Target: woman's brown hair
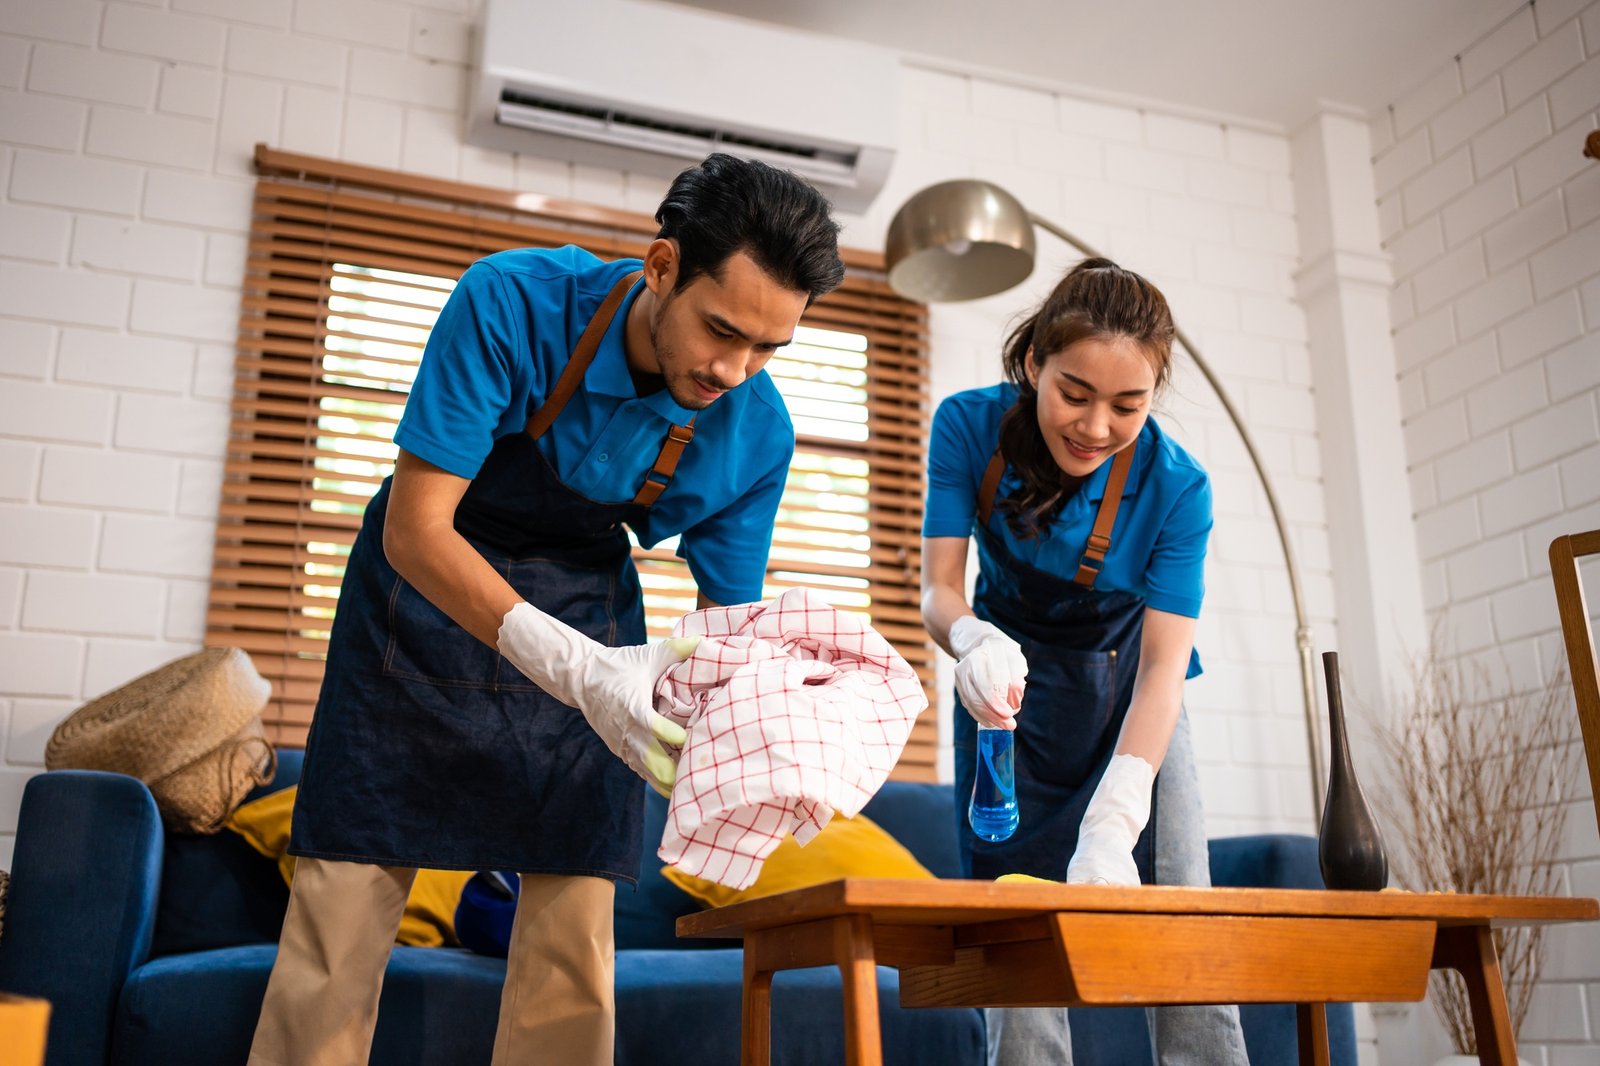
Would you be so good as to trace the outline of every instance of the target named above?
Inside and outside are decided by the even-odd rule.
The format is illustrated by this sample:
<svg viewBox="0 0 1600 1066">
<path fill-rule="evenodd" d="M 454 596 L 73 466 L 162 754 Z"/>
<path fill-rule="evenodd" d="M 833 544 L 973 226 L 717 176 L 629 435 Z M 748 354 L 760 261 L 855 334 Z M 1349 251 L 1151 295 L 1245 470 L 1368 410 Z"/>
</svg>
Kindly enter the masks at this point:
<svg viewBox="0 0 1600 1066">
<path fill-rule="evenodd" d="M 1054 460 L 1039 428 L 1036 410 L 1037 392 L 1028 377 L 1027 362 L 1032 352 L 1036 366 L 1082 339 L 1125 336 L 1138 343 L 1153 363 L 1157 393 L 1168 381 L 1171 371 L 1171 347 L 1176 329 L 1164 295 L 1145 278 L 1104 258 L 1088 258 L 1073 268 L 1030 316 L 1014 329 L 1007 340 L 1004 355 L 1004 374 L 1019 390 L 1018 400 L 1003 416 L 998 440 L 1002 455 L 1022 480 L 1019 489 L 997 503 L 1013 532 L 1020 537 L 1035 537 L 1059 512 L 1079 482 L 1067 477 Z"/>
</svg>

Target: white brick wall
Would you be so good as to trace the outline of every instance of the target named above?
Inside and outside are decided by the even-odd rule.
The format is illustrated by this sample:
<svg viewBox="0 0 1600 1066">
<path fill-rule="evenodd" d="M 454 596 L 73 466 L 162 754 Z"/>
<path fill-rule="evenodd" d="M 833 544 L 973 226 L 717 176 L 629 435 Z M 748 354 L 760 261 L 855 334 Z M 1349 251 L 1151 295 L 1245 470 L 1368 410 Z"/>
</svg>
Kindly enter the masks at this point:
<svg viewBox="0 0 1600 1066">
<path fill-rule="evenodd" d="M 1583 136 L 1600 122 L 1600 5 L 1588 0 L 1525 6 L 1453 62 L 1434 72 L 1372 122 L 1380 214 L 1396 280 L 1394 307 L 1423 312 L 1410 322 L 1396 314 L 1398 369 L 1407 385 L 1406 443 L 1415 494 L 1417 550 L 1427 566 L 1426 605 L 1458 650 L 1498 670 L 1503 658 L 1519 684 L 1532 685 L 1564 664 L 1545 554 L 1551 537 L 1600 525 L 1600 304 L 1600 165 L 1581 157 Z M 1600 1060 L 1600 970 L 1594 936 L 1577 931 L 1549 939 L 1547 973 L 1523 1033 L 1522 1053 L 1530 1062 L 1575 1063 Z M 1600 850 L 1590 807 L 1573 806 L 1563 855 L 1574 889 L 1593 893 L 1593 872 Z"/>
</svg>

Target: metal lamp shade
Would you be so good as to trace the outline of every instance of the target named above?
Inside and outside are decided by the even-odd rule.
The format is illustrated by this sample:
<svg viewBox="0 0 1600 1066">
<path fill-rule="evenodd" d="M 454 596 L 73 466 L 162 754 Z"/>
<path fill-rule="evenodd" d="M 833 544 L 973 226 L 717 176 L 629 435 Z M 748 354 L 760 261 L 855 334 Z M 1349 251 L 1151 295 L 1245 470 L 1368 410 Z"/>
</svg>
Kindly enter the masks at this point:
<svg viewBox="0 0 1600 1066">
<path fill-rule="evenodd" d="M 978 299 L 1011 288 L 1032 273 L 1035 256 L 1033 222 L 1023 205 L 1002 188 L 985 181 L 966 179 L 933 184 L 910 197 L 891 220 L 885 244 L 889 284 L 902 295 L 925 303 Z"/>
</svg>

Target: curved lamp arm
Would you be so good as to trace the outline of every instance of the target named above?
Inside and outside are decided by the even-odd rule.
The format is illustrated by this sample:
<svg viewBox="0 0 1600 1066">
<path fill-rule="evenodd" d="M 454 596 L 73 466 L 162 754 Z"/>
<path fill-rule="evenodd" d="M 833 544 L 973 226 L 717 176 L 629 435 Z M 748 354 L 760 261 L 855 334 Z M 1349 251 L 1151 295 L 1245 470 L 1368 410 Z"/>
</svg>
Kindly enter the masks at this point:
<svg viewBox="0 0 1600 1066">
<path fill-rule="evenodd" d="M 1234 426 L 1257 473 L 1278 533 L 1288 575 L 1296 622 L 1296 642 L 1300 662 L 1305 725 L 1310 755 L 1314 818 L 1320 818 L 1323 806 L 1323 792 L 1326 773 L 1320 739 L 1320 716 L 1317 709 L 1312 634 L 1307 620 L 1298 571 L 1286 525 L 1275 492 L 1249 432 L 1221 383 L 1190 338 L 1179 328 L 1174 327 L 1176 335 L 1214 392 Z M 1033 225 L 1056 236 L 1088 257 L 1101 257 L 1101 253 L 1057 225 L 1029 211 L 1026 216 Z"/>
</svg>

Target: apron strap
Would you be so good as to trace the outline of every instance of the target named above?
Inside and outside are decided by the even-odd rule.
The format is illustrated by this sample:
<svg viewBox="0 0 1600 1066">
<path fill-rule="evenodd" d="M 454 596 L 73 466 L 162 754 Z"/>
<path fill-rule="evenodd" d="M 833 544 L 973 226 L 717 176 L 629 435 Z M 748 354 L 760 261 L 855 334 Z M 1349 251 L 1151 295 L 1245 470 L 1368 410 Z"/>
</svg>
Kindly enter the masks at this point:
<svg viewBox="0 0 1600 1066">
<path fill-rule="evenodd" d="M 633 502 L 647 507 L 653 504 L 670 482 L 684 449 L 693 440 L 695 419 L 691 418 L 687 424 L 682 426 L 674 424 L 670 426 L 652 469 L 647 475 Z"/>
<path fill-rule="evenodd" d="M 635 271 L 618 280 L 588 323 L 557 382 L 541 407 L 535 411 L 526 425 L 526 432 L 535 440 L 539 439 L 550 427 L 577 389 L 597 352 L 598 346 L 626 294 L 642 276 L 642 271 Z"/>
<path fill-rule="evenodd" d="M 1086 588 L 1092 588 L 1103 565 L 1103 560 L 1111 545 L 1110 536 L 1120 502 L 1121 494 L 1131 467 L 1136 445 L 1136 441 L 1115 456 L 1109 475 L 1105 491 L 1074 582 Z"/>
<path fill-rule="evenodd" d="M 1001 451 L 997 447 L 986 469 L 978 491 L 978 509 L 981 525 L 987 527 L 992 513 L 994 501 L 997 495 L 1005 464 Z"/>
</svg>

